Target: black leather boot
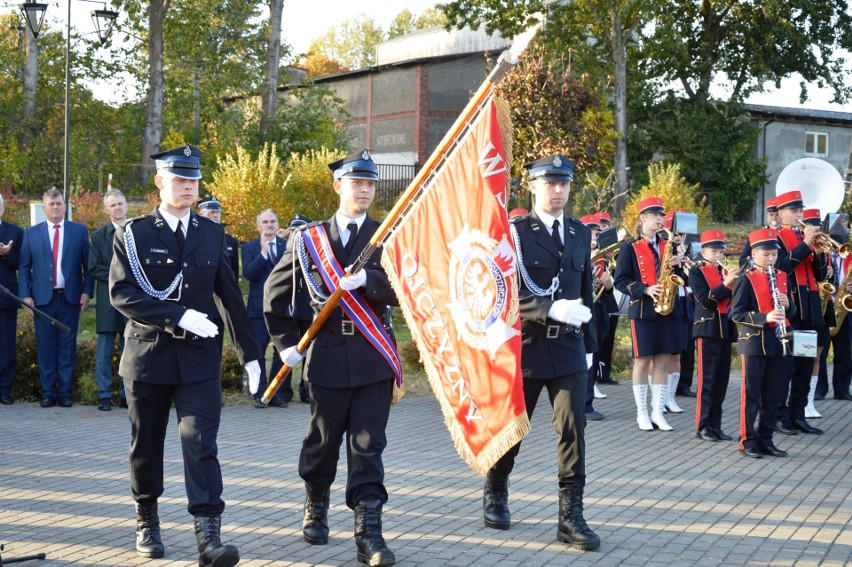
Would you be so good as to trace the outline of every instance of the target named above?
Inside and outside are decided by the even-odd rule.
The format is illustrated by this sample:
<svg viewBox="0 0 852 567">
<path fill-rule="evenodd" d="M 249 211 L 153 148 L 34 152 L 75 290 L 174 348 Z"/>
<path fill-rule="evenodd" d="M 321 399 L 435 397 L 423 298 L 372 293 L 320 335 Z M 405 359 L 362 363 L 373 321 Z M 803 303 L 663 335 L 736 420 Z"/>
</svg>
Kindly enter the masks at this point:
<svg viewBox="0 0 852 567">
<path fill-rule="evenodd" d="M 361 501 L 355 508 L 355 538 L 357 549 L 357 558 L 359 562 L 367 564 L 372 567 L 378 567 L 391 566 L 395 564 L 395 557 L 393 553 L 387 546 L 383 538 L 381 521 L 382 505 L 379 500 Z"/>
<path fill-rule="evenodd" d="M 304 540 L 310 544 L 317 545 L 323 545 L 328 543 L 329 527 L 327 518 L 330 502 L 330 486 L 325 486 L 313 485 L 306 482 L 306 497 L 304 505 L 304 514 L 302 527 Z"/>
<path fill-rule="evenodd" d="M 164 557 L 164 546 L 161 540 L 159 519 L 157 509 L 157 504 L 156 502 L 151 505 L 144 505 L 136 503 L 137 526 L 136 535 L 136 549 L 138 554 L 143 557 L 150 558 L 160 558 Z"/>
<path fill-rule="evenodd" d="M 508 506 L 508 477 L 497 473 L 492 470 L 488 472 L 484 485 L 483 498 L 483 502 L 484 522 L 487 527 L 495 529 L 508 530 L 511 524 L 510 517 L 510 512 Z"/>
<path fill-rule="evenodd" d="M 232 567 L 239 562 L 239 553 L 236 547 L 232 545 L 223 545 L 220 538 L 221 522 L 221 516 L 214 517 L 195 517 L 194 526 L 198 546 L 200 567 Z"/>
<path fill-rule="evenodd" d="M 570 487 L 561 487 L 559 493 L 559 515 L 557 539 L 574 547 L 583 550 L 594 550 L 600 548 L 600 537 L 588 527 L 583 516 L 583 486 L 572 486 Z"/>
</svg>

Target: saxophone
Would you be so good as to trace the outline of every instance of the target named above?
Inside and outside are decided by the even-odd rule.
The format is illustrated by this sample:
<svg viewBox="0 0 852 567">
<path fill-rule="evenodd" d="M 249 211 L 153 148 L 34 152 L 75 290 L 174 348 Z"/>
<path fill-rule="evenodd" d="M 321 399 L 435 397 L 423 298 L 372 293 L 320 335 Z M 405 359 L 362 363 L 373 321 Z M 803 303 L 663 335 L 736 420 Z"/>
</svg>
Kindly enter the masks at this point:
<svg viewBox="0 0 852 567">
<path fill-rule="evenodd" d="M 660 261 L 660 272 L 657 282 L 662 285 L 662 292 L 654 302 L 654 308 L 656 313 L 660 315 L 668 315 L 672 313 L 677 296 L 677 288 L 685 283 L 681 277 L 673 273 L 669 264 L 672 257 L 675 246 L 673 239 L 673 233 L 661 224 L 659 228 L 667 234 L 668 241 Z"/>
<path fill-rule="evenodd" d="M 852 294 L 845 291 L 847 285 L 852 279 L 852 269 L 849 269 L 838 287 L 839 292 L 834 304 L 834 309 L 837 325 L 830 328 L 830 334 L 832 337 L 836 335 L 849 311 L 852 311 Z"/>
</svg>

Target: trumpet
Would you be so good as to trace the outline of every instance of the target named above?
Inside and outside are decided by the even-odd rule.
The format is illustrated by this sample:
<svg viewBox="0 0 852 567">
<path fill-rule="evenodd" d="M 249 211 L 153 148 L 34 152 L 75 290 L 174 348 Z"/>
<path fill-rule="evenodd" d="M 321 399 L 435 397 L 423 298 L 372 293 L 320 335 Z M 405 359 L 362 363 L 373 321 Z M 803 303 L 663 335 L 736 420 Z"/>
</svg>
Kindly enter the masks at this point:
<svg viewBox="0 0 852 567">
<path fill-rule="evenodd" d="M 827 234 L 823 232 L 818 232 L 814 241 L 814 245 L 822 250 L 826 253 L 829 253 L 833 251 L 837 253 L 839 257 L 844 258 L 852 254 L 852 245 L 849 243 L 841 244 L 832 238 Z M 800 219 L 799 219 L 798 223 L 804 227 L 809 226 Z"/>
<path fill-rule="evenodd" d="M 722 271 L 722 278 L 724 279 L 728 277 L 731 273 L 732 269 L 727 265 L 727 257 L 725 257 L 725 263 L 718 263 Z M 738 271 L 734 274 L 737 279 L 741 272 L 736 268 L 732 268 Z"/>
</svg>

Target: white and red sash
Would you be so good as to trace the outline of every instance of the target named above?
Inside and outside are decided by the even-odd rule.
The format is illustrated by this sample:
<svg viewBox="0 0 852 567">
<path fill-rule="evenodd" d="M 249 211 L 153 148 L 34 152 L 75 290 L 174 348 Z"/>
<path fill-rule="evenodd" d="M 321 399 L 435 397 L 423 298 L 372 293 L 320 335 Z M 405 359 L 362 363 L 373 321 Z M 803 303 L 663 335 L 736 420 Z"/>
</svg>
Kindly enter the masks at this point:
<svg viewBox="0 0 852 567">
<path fill-rule="evenodd" d="M 401 388 L 403 383 L 401 363 L 394 342 L 369 304 L 358 294 L 344 290 L 340 300 L 340 306 L 374 348 L 380 353 L 394 372 L 396 385 Z M 333 254 L 325 226 L 320 224 L 302 230 L 303 241 L 306 248 L 329 290 L 336 290 L 345 271 Z"/>
</svg>

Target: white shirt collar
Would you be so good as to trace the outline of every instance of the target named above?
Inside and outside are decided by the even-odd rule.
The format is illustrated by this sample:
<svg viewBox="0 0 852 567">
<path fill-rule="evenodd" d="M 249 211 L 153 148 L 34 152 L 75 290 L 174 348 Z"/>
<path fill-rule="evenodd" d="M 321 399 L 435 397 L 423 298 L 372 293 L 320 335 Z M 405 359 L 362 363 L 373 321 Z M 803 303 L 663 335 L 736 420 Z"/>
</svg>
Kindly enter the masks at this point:
<svg viewBox="0 0 852 567">
<path fill-rule="evenodd" d="M 167 223 L 171 231 L 174 232 L 179 222 L 181 223 L 183 232 L 186 233 L 187 231 L 190 214 L 189 209 L 183 216 L 179 218 L 169 212 L 161 205 L 158 209 L 163 218 Z"/>
<path fill-rule="evenodd" d="M 46 220 L 49 229 L 53 230 L 54 225 L 57 224 L 52 221 L 48 220 Z M 64 219 L 58 223 L 60 230 L 64 230 Z"/>
<path fill-rule="evenodd" d="M 115 222 L 110 221 L 116 231 L 119 227 L 120 227 L 120 225 L 115 223 Z"/>
<path fill-rule="evenodd" d="M 541 220 L 549 229 L 553 229 L 552 228 L 554 221 L 558 220 L 560 223 L 560 233 L 562 233 L 564 226 L 564 214 L 561 214 L 557 217 L 553 216 L 538 209 L 534 209 L 536 213 Z"/>
<path fill-rule="evenodd" d="M 354 219 L 347 217 L 338 211 L 335 215 L 335 220 L 339 230 L 339 234 L 343 234 L 345 230 L 348 231 L 348 224 L 353 221 L 355 221 L 358 227 L 359 233 L 364 221 L 366 217 L 366 213 Z"/>
</svg>

